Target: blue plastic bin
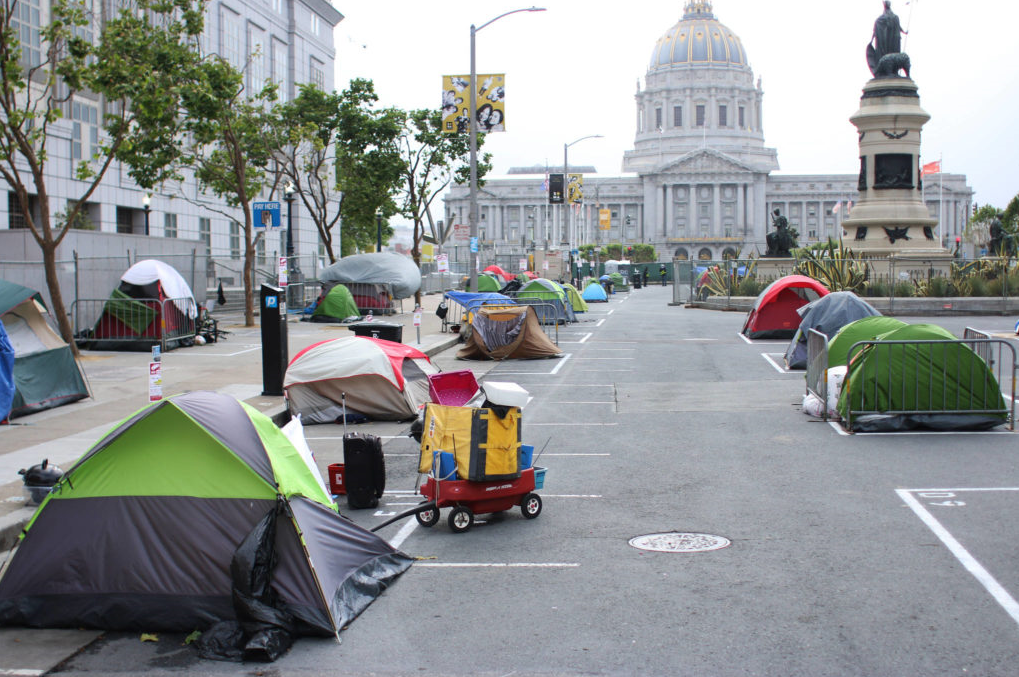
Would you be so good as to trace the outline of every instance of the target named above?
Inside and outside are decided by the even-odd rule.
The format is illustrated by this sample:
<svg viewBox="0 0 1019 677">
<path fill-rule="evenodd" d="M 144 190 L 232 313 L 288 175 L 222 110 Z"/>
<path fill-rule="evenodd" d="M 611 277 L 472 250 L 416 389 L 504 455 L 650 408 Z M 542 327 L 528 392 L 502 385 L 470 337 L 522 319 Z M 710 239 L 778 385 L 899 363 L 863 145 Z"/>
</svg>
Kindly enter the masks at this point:
<svg viewBox="0 0 1019 677">
<path fill-rule="evenodd" d="M 520 469 L 522 470 L 531 467 L 534 447 L 531 445 L 525 445 L 521 444 L 520 451 Z"/>
<path fill-rule="evenodd" d="M 439 480 L 454 480 L 458 479 L 456 472 L 456 465 L 453 453 L 442 451 L 435 451 L 433 458 L 433 470 Z"/>
<path fill-rule="evenodd" d="M 543 488 L 546 470 L 546 468 L 537 466 L 534 468 L 535 484 L 535 489 L 541 489 Z"/>
</svg>

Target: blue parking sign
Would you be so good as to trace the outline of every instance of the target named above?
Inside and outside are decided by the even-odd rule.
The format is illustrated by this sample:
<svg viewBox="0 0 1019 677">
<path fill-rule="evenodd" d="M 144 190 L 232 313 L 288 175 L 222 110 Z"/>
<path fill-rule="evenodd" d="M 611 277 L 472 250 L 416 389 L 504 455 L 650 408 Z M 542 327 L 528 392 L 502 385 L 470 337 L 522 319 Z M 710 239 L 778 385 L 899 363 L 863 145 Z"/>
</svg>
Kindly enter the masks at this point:
<svg viewBox="0 0 1019 677">
<path fill-rule="evenodd" d="M 281 219 L 280 214 L 281 210 L 281 206 L 280 202 L 253 202 L 252 206 L 254 225 L 255 228 L 279 228 L 281 225 Z"/>
<path fill-rule="evenodd" d="M 278 308 L 278 296 L 267 296 L 265 299 L 267 308 Z"/>
</svg>

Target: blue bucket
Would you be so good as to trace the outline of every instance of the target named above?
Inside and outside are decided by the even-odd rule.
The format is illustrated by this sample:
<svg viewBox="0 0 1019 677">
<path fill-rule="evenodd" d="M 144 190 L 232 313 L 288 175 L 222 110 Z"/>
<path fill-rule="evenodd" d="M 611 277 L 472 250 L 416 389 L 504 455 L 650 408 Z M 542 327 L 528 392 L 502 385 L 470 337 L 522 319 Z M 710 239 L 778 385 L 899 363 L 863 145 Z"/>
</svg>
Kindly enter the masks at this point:
<svg viewBox="0 0 1019 677">
<path fill-rule="evenodd" d="M 520 469 L 522 470 L 532 466 L 532 459 L 534 447 L 530 445 L 525 445 L 521 444 L 520 451 Z"/>
<path fill-rule="evenodd" d="M 433 468 L 439 480 L 453 480 L 457 479 L 455 458 L 451 452 L 435 451 L 433 458 Z"/>
</svg>

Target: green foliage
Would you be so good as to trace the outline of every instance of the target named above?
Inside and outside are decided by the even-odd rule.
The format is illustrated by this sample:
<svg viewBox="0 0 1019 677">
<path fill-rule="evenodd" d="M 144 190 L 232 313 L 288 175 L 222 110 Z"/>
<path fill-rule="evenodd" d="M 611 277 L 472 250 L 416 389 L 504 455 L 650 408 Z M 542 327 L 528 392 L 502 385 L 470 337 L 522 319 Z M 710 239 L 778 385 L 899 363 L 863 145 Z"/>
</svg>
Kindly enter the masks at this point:
<svg viewBox="0 0 1019 677">
<path fill-rule="evenodd" d="M 402 183 L 403 200 L 401 207 L 402 215 L 412 220 L 414 225 L 413 247 L 412 252 L 416 262 L 420 262 L 420 245 L 425 235 L 425 221 L 432 225 L 431 205 L 440 193 L 452 182 L 463 185 L 470 183 L 470 136 L 466 133 L 445 133 L 442 127 L 441 112 L 437 109 L 421 109 L 409 111 L 399 144 L 404 164 Z M 483 178 L 491 169 L 490 154 L 476 154 L 475 168 L 479 189 L 483 184 Z M 476 137 L 476 149 L 480 150 L 484 143 L 485 134 L 479 132 Z"/>
<path fill-rule="evenodd" d="M 818 281 L 831 291 L 851 291 L 857 293 L 862 291 L 866 278 L 866 267 L 864 263 L 856 260 L 851 250 L 845 247 L 840 240 L 837 244 L 830 239 L 825 245 L 797 250 L 797 262 L 794 272 L 810 277 Z"/>
<path fill-rule="evenodd" d="M 915 296 L 916 289 L 912 282 L 905 280 L 900 280 L 895 283 L 894 288 L 894 295 L 897 297 L 911 297 Z"/>
</svg>

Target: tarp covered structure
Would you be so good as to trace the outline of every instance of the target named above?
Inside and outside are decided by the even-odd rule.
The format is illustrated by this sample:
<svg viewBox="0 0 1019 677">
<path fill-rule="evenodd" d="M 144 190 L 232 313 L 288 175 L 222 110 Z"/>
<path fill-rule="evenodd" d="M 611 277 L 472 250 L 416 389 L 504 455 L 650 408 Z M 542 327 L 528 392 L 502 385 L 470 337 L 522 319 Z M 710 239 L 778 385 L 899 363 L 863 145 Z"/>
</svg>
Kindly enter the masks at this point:
<svg viewBox="0 0 1019 677">
<path fill-rule="evenodd" d="M 742 333 L 751 339 L 778 338 L 792 338 L 800 324 L 801 318 L 796 309 L 820 297 L 828 294 L 828 290 L 819 282 L 809 277 L 801 275 L 789 275 L 776 280 L 766 287 L 758 296 L 744 323 Z"/>
<path fill-rule="evenodd" d="M 360 613 L 413 561 L 387 543 L 340 515 L 315 471 L 292 441 L 263 414 L 229 396 L 209 391 L 197 391 L 161 400 L 126 418 L 93 446 L 64 475 L 30 520 L 0 580 L 0 625 L 143 631 L 191 632 L 224 621 L 256 622 L 300 635 L 334 636 Z M 251 598 L 252 580 L 264 579 L 266 596 Z"/>
<path fill-rule="evenodd" d="M 801 307 L 797 311 L 802 319 L 785 353 L 785 364 L 788 369 L 805 369 L 807 364 L 807 344 L 808 330 L 812 329 L 823 334 L 829 339 L 833 336 L 844 326 L 861 318 L 880 315 L 879 311 L 854 293 L 847 291 L 831 292 Z"/>
<path fill-rule="evenodd" d="M 964 343 L 927 343 L 927 341 L 955 341 L 956 337 L 945 329 L 932 324 L 917 324 L 899 327 L 876 337 L 875 341 L 907 343 L 876 343 L 860 348 L 851 355 L 847 373 L 838 401 L 838 412 L 845 422 L 851 407 L 854 412 L 849 425 L 853 431 L 884 431 L 907 430 L 919 427 L 938 429 L 986 429 L 1005 423 L 1009 415 L 999 384 L 984 360 Z"/>
<path fill-rule="evenodd" d="M 607 302 L 608 298 L 604 286 L 597 281 L 592 280 L 585 287 L 582 293 L 583 299 L 588 302 Z"/>
<path fill-rule="evenodd" d="M 326 290 L 312 312 L 312 322 L 337 322 L 354 317 L 359 317 L 359 311 L 356 303 L 350 291 L 345 285 L 337 283 Z"/>
<path fill-rule="evenodd" d="M 345 401 L 347 414 L 358 413 L 375 420 L 407 420 L 417 416 L 419 406 L 429 401 L 428 375 L 439 371 L 421 351 L 405 344 L 363 336 L 348 336 L 315 343 L 299 352 L 288 365 L 283 384 L 292 414 L 299 415 L 304 423 L 332 423 L 344 414 L 343 405 Z"/>
<path fill-rule="evenodd" d="M 527 306 L 481 306 L 476 312 L 464 345 L 457 353 L 457 359 L 533 359 L 559 356 L 563 351 L 549 339 L 543 331 L 533 307 Z"/>
<path fill-rule="evenodd" d="M 516 276 L 506 271 L 499 266 L 494 264 L 486 267 L 482 272 L 495 274 L 501 277 L 503 283 L 507 282 L 515 278 Z"/>
<path fill-rule="evenodd" d="M 95 349 L 147 348 L 148 343 L 137 340 L 151 338 L 155 344 L 163 335 L 194 334 L 186 330 L 193 327 L 198 314 L 198 306 L 190 287 L 177 270 L 162 261 L 147 259 L 135 263 L 121 277 L 121 284 L 114 289 L 89 337 L 93 342 L 88 346 Z M 177 347 L 175 341 L 168 344 L 167 348 Z"/>
<path fill-rule="evenodd" d="M 573 309 L 572 304 L 567 297 L 565 290 L 556 282 L 545 278 L 536 278 L 525 284 L 515 295 L 519 302 L 526 303 L 525 299 L 538 299 L 538 304 L 534 306 L 540 322 L 544 324 L 575 322 L 576 318 Z"/>
<path fill-rule="evenodd" d="M 877 336 L 907 325 L 903 321 L 893 317 L 879 316 L 873 316 L 859 319 L 842 327 L 828 342 L 828 368 L 847 365 L 848 352 L 852 345 L 860 341 L 867 341 L 874 340 Z"/>
<path fill-rule="evenodd" d="M 344 257 L 322 270 L 318 277 L 321 282 L 341 283 L 378 284 L 388 285 L 394 299 L 402 299 L 411 297 L 420 289 L 421 283 L 420 271 L 411 258 L 403 255 L 387 252 L 374 252 Z"/>
<path fill-rule="evenodd" d="M 48 315 L 39 292 L 10 282 L 0 280 L 0 319 L 3 323 L 13 352 L 13 375 L 14 389 L 9 412 L 11 418 L 64 405 L 88 397 L 89 393 L 81 372 L 69 345 L 60 337 L 47 320 Z"/>
</svg>

